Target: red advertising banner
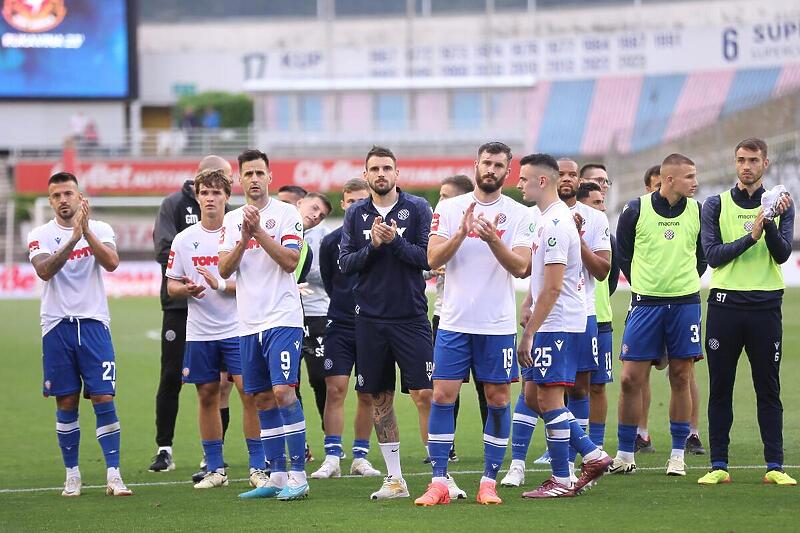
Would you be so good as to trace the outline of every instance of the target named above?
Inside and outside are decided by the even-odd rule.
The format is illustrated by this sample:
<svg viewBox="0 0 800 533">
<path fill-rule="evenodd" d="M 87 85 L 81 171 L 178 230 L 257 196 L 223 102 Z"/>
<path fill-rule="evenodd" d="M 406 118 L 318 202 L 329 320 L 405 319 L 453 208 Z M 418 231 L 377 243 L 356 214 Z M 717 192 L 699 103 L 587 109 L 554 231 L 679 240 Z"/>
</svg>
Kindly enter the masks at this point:
<svg viewBox="0 0 800 533">
<path fill-rule="evenodd" d="M 83 189 L 89 194 L 164 195 L 176 191 L 185 180 L 193 177 L 196 170 L 197 160 L 84 160 L 74 162 L 74 171 Z M 350 178 L 362 176 L 364 161 L 347 159 L 333 160 L 298 159 L 294 160 L 277 160 L 270 163 L 273 179 L 270 189 L 275 192 L 282 185 L 298 185 L 310 190 L 325 192 L 340 189 L 342 184 Z M 398 162 L 398 186 L 415 189 L 438 187 L 442 178 L 457 174 L 474 175 L 474 161 L 466 159 L 420 159 L 402 160 Z M 16 191 L 21 194 L 42 195 L 47 193 L 47 181 L 50 175 L 65 168 L 62 161 L 18 161 L 15 166 Z M 237 178 L 234 183 L 234 193 L 241 193 Z M 232 168 L 237 169 L 236 161 L 232 161 Z"/>
</svg>

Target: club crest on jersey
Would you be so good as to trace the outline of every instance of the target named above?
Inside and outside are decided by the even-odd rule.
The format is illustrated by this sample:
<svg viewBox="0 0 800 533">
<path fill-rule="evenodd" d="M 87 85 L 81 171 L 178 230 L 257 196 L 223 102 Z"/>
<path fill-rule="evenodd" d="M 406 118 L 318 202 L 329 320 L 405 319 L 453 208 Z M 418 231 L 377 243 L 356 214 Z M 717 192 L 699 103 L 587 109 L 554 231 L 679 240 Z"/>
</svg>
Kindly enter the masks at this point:
<svg viewBox="0 0 800 533">
<path fill-rule="evenodd" d="M 364 384 L 364 380 L 363 375 L 359 374 L 358 373 L 357 380 L 359 386 L 363 386 Z"/>
<path fill-rule="evenodd" d="M 401 209 L 398 213 L 397 217 L 401 220 L 406 220 L 410 217 L 410 213 L 408 209 Z"/>
<path fill-rule="evenodd" d="M 506 222 L 507 220 L 507 218 L 505 214 L 501 212 L 499 215 L 497 215 L 498 224 L 502 224 Z"/>
<path fill-rule="evenodd" d="M 665 231 L 664 234 L 665 239 L 670 240 L 672 240 L 675 236 L 675 232 L 672 230 L 669 229 Z"/>
<path fill-rule="evenodd" d="M 629 349 L 627 344 L 623 344 L 621 349 L 623 355 L 627 354 Z"/>
<path fill-rule="evenodd" d="M 720 346 L 720 345 L 719 341 L 715 338 L 712 338 L 708 339 L 708 345 L 709 349 L 713 350 L 717 350 Z"/>
<path fill-rule="evenodd" d="M 188 367 L 184 367 L 182 371 L 183 378 L 184 377 L 188 377 L 190 373 L 190 369 Z"/>
<path fill-rule="evenodd" d="M 275 227 L 276 223 L 277 222 L 273 219 L 268 219 L 265 223 L 265 228 L 268 229 L 272 229 Z"/>
<path fill-rule="evenodd" d="M 324 369 L 329 371 L 330 370 L 333 368 L 333 362 L 330 358 L 326 358 L 324 361 Z"/>
<path fill-rule="evenodd" d="M 755 224 L 751 221 L 749 221 L 745 223 L 743 227 L 748 232 L 752 232 L 754 225 Z"/>
</svg>

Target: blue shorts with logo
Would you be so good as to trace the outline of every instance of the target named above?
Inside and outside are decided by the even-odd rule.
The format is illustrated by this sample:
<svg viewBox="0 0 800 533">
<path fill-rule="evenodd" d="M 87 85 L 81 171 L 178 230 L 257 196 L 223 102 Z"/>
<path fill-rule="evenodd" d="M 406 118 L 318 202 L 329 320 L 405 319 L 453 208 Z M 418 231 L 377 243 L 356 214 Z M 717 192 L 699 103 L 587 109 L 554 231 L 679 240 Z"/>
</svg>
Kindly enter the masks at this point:
<svg viewBox="0 0 800 533">
<path fill-rule="evenodd" d="M 239 336 L 225 339 L 206 341 L 187 341 L 184 353 L 182 379 L 183 383 L 203 384 L 207 383 L 218 382 L 220 378 L 220 372 L 225 371 L 232 375 L 242 375 Z"/>
<path fill-rule="evenodd" d="M 634 306 L 629 313 L 622 340 L 621 360 L 647 361 L 660 359 L 665 352 L 670 359 L 678 359 L 695 358 L 702 355 L 701 328 L 701 306 L 698 302 L 689 304 L 643 305 Z"/>
<path fill-rule="evenodd" d="M 109 328 L 100 321 L 91 319 L 64 318 L 42 338 L 43 352 L 43 396 L 65 396 L 80 392 L 82 384 L 85 395 L 115 395 L 116 376 L 115 355 Z"/>
<path fill-rule="evenodd" d="M 434 364 L 433 379 L 452 380 L 466 380 L 472 368 L 477 381 L 482 382 L 499 384 L 517 381 L 520 376 L 516 356 L 516 334 L 494 335 L 462 333 L 439 329 L 434 347 Z"/>
<path fill-rule="evenodd" d="M 599 366 L 598 329 L 596 315 L 587 316 L 586 329 L 581 335 L 577 349 L 577 372 L 594 372 Z"/>
<path fill-rule="evenodd" d="M 534 381 L 537 385 L 554 386 L 573 386 L 577 369 L 577 351 L 584 333 L 542 332 L 537 332 L 534 337 L 532 351 L 533 366 L 522 370 L 523 378 L 527 381 Z"/>
<path fill-rule="evenodd" d="M 612 365 L 613 335 L 612 331 L 598 332 L 598 337 L 599 365 L 597 369 L 593 371 L 590 380 L 591 384 L 604 384 L 613 382 L 613 374 Z"/>
<path fill-rule="evenodd" d="M 333 320 L 329 320 L 325 330 L 324 347 L 325 345 L 324 373 L 325 377 L 334 376 L 350 376 L 353 368 L 356 363 L 356 348 L 355 325 L 356 324 Z"/>
<path fill-rule="evenodd" d="M 301 350 L 304 332 L 302 327 L 275 327 L 253 334 L 239 337 L 241 360 L 241 366 L 244 392 L 250 394 L 272 389 L 276 385 L 297 386 Z"/>
</svg>

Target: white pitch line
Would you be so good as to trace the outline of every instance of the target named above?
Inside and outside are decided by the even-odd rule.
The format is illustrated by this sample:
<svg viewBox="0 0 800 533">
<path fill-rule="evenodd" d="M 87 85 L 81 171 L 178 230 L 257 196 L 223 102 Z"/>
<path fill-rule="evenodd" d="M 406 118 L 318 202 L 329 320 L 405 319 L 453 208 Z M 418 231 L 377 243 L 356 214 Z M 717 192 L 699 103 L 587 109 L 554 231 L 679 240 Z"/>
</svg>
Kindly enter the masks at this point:
<svg viewBox="0 0 800 533">
<path fill-rule="evenodd" d="M 56 487 L 23 488 L 15 489 L 0 489 L 0 494 L 7 494 L 41 492 L 63 490 L 63 486 Z M 165 486 L 174 485 L 184 485 L 194 483 L 191 481 L 163 481 L 161 482 L 127 483 L 128 487 L 136 487 Z M 736 465 L 727 467 L 731 470 L 767 469 L 764 465 Z M 468 470 L 456 471 L 450 470 L 448 473 L 455 475 L 469 475 L 482 474 L 484 470 Z M 637 471 L 662 471 L 665 467 L 637 467 Z M 405 477 L 418 476 L 430 476 L 431 472 L 415 472 L 411 473 L 405 473 Z M 550 468 L 529 468 L 525 472 L 550 472 Z M 82 489 L 101 489 L 106 488 L 106 485 L 83 485 Z M 686 466 L 686 470 L 708 470 L 708 466 Z M 241 478 L 237 479 L 229 479 L 229 482 L 244 482 L 249 480 L 249 478 Z M 362 476 L 347 474 L 349 475 L 343 475 L 339 478 L 362 478 Z M 787 469 L 799 469 L 800 465 L 783 465 Z M 507 472 L 505 469 L 499 472 Z"/>
</svg>

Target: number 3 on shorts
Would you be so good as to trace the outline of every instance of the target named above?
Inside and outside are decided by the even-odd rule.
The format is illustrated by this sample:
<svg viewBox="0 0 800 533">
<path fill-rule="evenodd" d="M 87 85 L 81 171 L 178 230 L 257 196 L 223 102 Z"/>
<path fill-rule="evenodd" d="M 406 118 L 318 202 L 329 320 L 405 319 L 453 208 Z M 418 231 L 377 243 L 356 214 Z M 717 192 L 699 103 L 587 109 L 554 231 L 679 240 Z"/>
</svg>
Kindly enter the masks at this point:
<svg viewBox="0 0 800 533">
<path fill-rule="evenodd" d="M 690 326 L 690 330 L 692 333 L 690 340 L 693 343 L 699 343 L 700 341 L 700 327 L 698 324 L 694 324 Z"/>
<path fill-rule="evenodd" d="M 290 352 L 286 351 L 282 351 L 280 354 L 281 365 L 281 369 L 285 371 L 290 370 L 291 366 L 291 359 Z"/>
</svg>

